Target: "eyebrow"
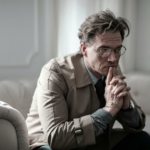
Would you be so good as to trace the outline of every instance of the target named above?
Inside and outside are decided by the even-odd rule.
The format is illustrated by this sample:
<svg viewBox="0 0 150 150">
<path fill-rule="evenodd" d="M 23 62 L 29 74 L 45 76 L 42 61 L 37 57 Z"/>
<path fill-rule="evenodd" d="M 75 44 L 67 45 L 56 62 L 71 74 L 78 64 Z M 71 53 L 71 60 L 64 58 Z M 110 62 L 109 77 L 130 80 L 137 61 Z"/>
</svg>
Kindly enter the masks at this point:
<svg viewBox="0 0 150 150">
<path fill-rule="evenodd" d="M 112 48 L 110 46 L 102 45 L 100 46 L 96 49 L 103 48 Z M 115 48 L 119 48 L 123 46 L 124 45 L 120 45 Z"/>
</svg>

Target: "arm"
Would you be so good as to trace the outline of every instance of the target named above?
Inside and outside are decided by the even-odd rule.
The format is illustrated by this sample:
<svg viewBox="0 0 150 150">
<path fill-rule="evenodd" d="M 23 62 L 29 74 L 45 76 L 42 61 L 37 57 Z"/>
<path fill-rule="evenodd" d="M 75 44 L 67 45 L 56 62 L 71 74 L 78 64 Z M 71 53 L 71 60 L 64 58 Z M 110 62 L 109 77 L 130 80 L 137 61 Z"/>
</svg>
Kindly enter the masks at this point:
<svg viewBox="0 0 150 150">
<path fill-rule="evenodd" d="M 123 80 L 125 77 L 120 75 L 116 76 L 115 72 L 115 68 L 110 68 L 107 76 L 105 92 L 106 106 L 102 109 L 100 109 L 91 115 L 92 118 L 96 136 L 99 135 L 104 132 L 107 127 L 107 126 L 112 119 L 112 117 L 118 113 L 119 118 L 118 121 L 123 124 L 123 125 L 128 131 L 128 127 L 135 129 L 140 128 L 140 129 L 143 128 L 144 122 L 143 118 L 142 120 L 141 120 L 139 115 L 139 111 L 141 111 L 139 107 L 137 108 L 136 106 L 138 105 L 134 104 L 135 106 L 135 108 L 131 111 L 120 111 L 124 109 L 124 110 L 128 109 L 129 105 L 129 99 L 132 99 L 132 97 L 128 94 L 130 89 Z M 125 102 L 125 96 L 129 98 Z M 118 94 L 120 94 L 120 97 L 117 97 Z M 142 124 L 140 121 L 143 121 Z M 143 125 L 142 126 L 142 127 L 139 126 Z M 115 75 L 115 79 L 114 77 Z"/>
<path fill-rule="evenodd" d="M 113 117 L 121 108 L 123 103 L 123 99 L 121 98 L 117 98 L 117 97 L 113 92 L 113 91 L 115 88 L 115 86 L 111 85 L 110 86 L 110 82 L 113 78 L 113 75 L 115 71 L 115 68 L 110 67 L 108 73 L 106 81 L 105 94 L 106 105 L 105 106 L 103 109 L 100 109 L 95 112 L 91 115 L 93 122 L 95 133 L 96 137 L 97 136 L 105 132 L 107 132 L 108 125 L 111 121 Z M 118 90 L 120 90 L 124 88 L 124 86 L 120 86 L 121 89 Z M 118 77 L 121 78 L 125 78 L 122 76 Z M 112 105 L 113 100 L 115 103 Z"/>
<path fill-rule="evenodd" d="M 136 108 L 131 109 L 133 110 L 121 111 L 119 113 L 119 117 L 123 119 L 121 120 L 125 121 L 123 122 L 126 123 L 127 126 L 128 124 L 128 126 L 136 129 L 140 128 L 140 117 Z"/>
<path fill-rule="evenodd" d="M 135 132 L 140 131 L 144 128 L 145 124 L 145 115 L 143 111 L 141 109 L 135 102 L 131 96 L 129 92 L 129 98 L 131 102 L 132 100 L 132 105 L 133 109 L 127 109 L 129 108 L 123 109 L 119 112 L 118 119 L 118 120 L 123 126 L 126 130 L 129 130 L 134 132 L 135 130 Z"/>
<path fill-rule="evenodd" d="M 125 129 L 129 130 L 130 129 L 134 131 L 140 131 L 144 128 L 145 124 L 145 115 L 143 111 L 141 109 L 136 103 L 133 99 L 130 93 L 128 92 L 127 96 L 124 97 L 123 105 L 121 111 L 119 111 L 119 117 L 118 121 L 123 125 Z M 129 110 L 128 111 L 129 105 L 129 101 L 132 101 L 133 109 Z M 122 74 L 120 67 L 118 67 L 117 72 L 117 74 Z"/>
<path fill-rule="evenodd" d="M 68 92 L 68 88 L 66 84 L 65 80 L 58 67 L 55 63 L 54 63 L 49 66 L 43 68 L 38 82 L 38 89 L 37 94 L 38 108 L 40 120 L 43 128 L 44 134 L 48 143 L 52 149 L 71 149 L 87 145 L 95 144 L 94 132 L 93 127 L 92 121 L 90 115 L 80 117 L 75 119 L 71 121 L 69 121 L 69 116 L 68 111 L 69 111 L 66 99 Z M 81 128 L 83 132 L 83 134 L 75 136 L 75 128 L 77 125 L 76 121 L 78 121 Z M 92 137 L 90 138 L 84 138 L 86 137 Z"/>
<path fill-rule="evenodd" d="M 95 134 L 95 136 L 98 136 L 106 132 L 108 127 L 108 125 L 111 121 L 112 120 L 112 116 L 107 111 L 103 109 L 98 109 L 97 111 L 92 114 L 91 115 L 93 123 Z"/>
</svg>

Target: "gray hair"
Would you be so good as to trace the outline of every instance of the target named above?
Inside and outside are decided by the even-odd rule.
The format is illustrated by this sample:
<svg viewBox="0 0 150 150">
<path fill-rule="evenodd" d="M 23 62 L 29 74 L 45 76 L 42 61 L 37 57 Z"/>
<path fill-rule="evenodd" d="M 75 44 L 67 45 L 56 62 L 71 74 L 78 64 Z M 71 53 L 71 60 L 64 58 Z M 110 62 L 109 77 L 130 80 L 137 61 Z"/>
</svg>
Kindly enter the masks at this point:
<svg viewBox="0 0 150 150">
<path fill-rule="evenodd" d="M 94 38 L 96 34 L 102 34 L 106 32 L 107 31 L 112 31 L 114 32 L 119 31 L 121 35 L 122 40 L 124 40 L 125 35 L 125 31 L 127 31 L 126 37 L 127 36 L 128 36 L 130 32 L 129 23 L 129 21 L 124 18 L 118 17 L 117 19 L 115 16 L 110 10 L 105 10 L 107 11 L 102 11 L 96 14 L 94 14 L 88 17 L 81 25 L 79 29 L 78 38 L 79 36 L 80 42 L 80 43 L 84 42 L 87 43 Z"/>
</svg>

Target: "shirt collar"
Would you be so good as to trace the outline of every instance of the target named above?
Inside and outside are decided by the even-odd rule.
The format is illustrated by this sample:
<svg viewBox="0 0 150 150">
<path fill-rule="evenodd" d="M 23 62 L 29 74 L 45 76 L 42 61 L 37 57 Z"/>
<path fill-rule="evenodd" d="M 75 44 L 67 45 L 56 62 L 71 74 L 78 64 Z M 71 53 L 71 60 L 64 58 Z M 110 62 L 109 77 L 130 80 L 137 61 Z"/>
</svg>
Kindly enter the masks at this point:
<svg viewBox="0 0 150 150">
<path fill-rule="evenodd" d="M 99 79 L 102 79 L 103 81 L 104 76 L 103 76 L 100 78 L 95 77 L 92 73 L 87 67 L 85 61 L 84 62 L 85 66 L 87 70 L 92 81 L 93 85 L 95 85 Z"/>
</svg>

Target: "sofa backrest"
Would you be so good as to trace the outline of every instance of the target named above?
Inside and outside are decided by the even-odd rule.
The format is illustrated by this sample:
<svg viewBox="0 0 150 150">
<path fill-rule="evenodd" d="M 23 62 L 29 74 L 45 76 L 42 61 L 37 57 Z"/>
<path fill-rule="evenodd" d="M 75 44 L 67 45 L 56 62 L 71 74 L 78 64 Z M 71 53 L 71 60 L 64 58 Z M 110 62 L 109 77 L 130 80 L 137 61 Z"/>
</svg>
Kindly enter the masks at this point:
<svg viewBox="0 0 150 150">
<path fill-rule="evenodd" d="M 33 94 L 36 87 L 36 80 L 22 80 L 18 81 L 6 80 L 2 80 L 4 81 L 0 81 L 0 100 L 5 102 L 12 106 L 13 107 L 20 111 L 24 118 L 26 118 L 29 111 L 29 110 L 31 103 Z"/>
<path fill-rule="evenodd" d="M 7 103 L 21 112 L 25 119 L 27 116 L 27 114 L 29 111 L 32 99 L 36 86 L 36 84 L 37 80 L 20 80 L 18 81 L 7 80 L 3 81 L 0 81 L 0 100 L 5 102 Z M 149 110 L 150 104 L 150 74 L 132 73 L 126 75 L 127 77 L 127 82 L 128 84 L 131 88 L 131 93 L 133 97 L 138 104 L 146 114 L 150 114 L 150 108 Z"/>
<path fill-rule="evenodd" d="M 137 73 L 135 72 L 133 73 L 131 73 L 127 75 L 127 82 L 128 84 L 131 88 L 131 92 L 132 96 L 137 103 L 142 109 L 146 114 L 150 114 L 150 74 L 141 73 L 137 72 Z"/>
</svg>

